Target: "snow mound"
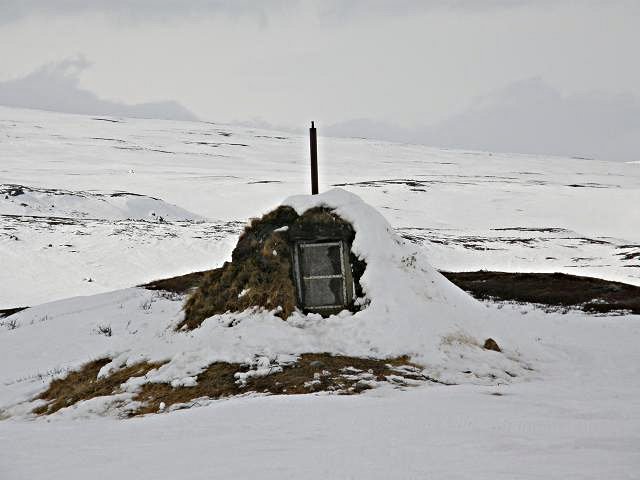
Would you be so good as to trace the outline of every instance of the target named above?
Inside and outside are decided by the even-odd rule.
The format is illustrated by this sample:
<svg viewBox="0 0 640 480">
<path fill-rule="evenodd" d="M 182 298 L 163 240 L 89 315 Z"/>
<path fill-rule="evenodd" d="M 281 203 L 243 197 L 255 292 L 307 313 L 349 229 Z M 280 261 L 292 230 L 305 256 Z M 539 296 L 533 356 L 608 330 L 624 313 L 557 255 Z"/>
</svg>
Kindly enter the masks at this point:
<svg viewBox="0 0 640 480">
<path fill-rule="evenodd" d="M 23 215 L 27 216 L 73 218 L 80 219 L 84 218 L 97 219 L 120 220 L 128 219 L 158 221 L 203 220 L 200 216 L 174 205 L 169 204 L 160 199 L 133 193 L 116 191 L 112 192 L 77 191 L 31 187 L 13 184 L 0 184 L 0 215 Z"/>
<path fill-rule="evenodd" d="M 356 195 L 341 189 L 334 189 L 320 195 L 291 197 L 283 202 L 301 214 L 314 207 L 329 207 L 339 216 L 353 225 L 356 233 L 351 250 L 368 264 L 360 280 L 365 297 L 366 308 L 352 315 L 339 315 L 324 322 L 318 319 L 316 328 L 334 330 L 334 335 L 349 340 L 350 344 L 342 346 L 346 353 L 377 356 L 411 355 L 413 360 L 423 365 L 443 365 L 447 359 L 448 345 L 455 341 L 477 346 L 492 334 L 484 307 L 469 295 L 451 283 L 432 267 L 422 250 L 403 241 L 379 212 L 364 202 Z M 336 339 L 337 345 L 345 342 Z"/>
<path fill-rule="evenodd" d="M 338 188 L 320 195 L 291 197 L 284 202 L 301 214 L 312 207 L 327 207 L 352 224 L 356 232 L 352 250 L 368 264 L 360 280 L 365 297 L 364 308 L 355 313 L 345 311 L 327 318 L 295 311 L 285 322 L 273 311 L 254 309 L 208 317 L 195 331 L 175 331 L 182 318 L 181 298 L 141 289 L 129 289 L 97 296 L 72 299 L 32 308 L 12 316 L 13 328 L 0 337 L 0 347 L 25 363 L 11 372 L 19 379 L 2 379 L 6 385 L 15 385 L 19 391 L 33 393 L 38 390 L 28 384 L 42 380 L 32 372 L 66 371 L 96 358 L 112 358 L 111 362 L 103 366 L 98 376 L 103 377 L 124 366 L 143 361 L 167 363 L 126 385 L 130 395 L 145 382 L 191 385 L 196 376 L 214 362 L 236 362 L 254 364 L 260 358 L 275 369 L 304 353 L 326 353 L 382 359 L 406 355 L 423 369 L 428 377 L 447 383 L 502 384 L 526 375 L 530 369 L 521 357 L 504 320 L 490 317 L 486 308 L 449 282 L 431 267 L 421 250 L 403 242 L 379 213 L 355 195 Z M 503 352 L 483 349 L 484 340 L 495 337 Z M 22 396 L 15 391 L 10 397 L 14 401 Z M 107 325 L 109 335 L 100 335 Z M 13 414 L 21 411 L 11 407 Z"/>
<path fill-rule="evenodd" d="M 378 211 L 363 201 L 356 195 L 340 188 L 336 188 L 317 196 L 296 196 L 288 198 L 282 204 L 290 206 L 300 215 L 311 208 L 326 207 L 353 225 L 356 234 L 351 250 L 366 263 L 367 267 L 360 281 L 362 287 L 370 304 L 363 315 L 367 321 L 387 321 L 394 324 L 407 317 L 414 318 L 416 329 L 424 318 L 433 329 L 445 313 L 443 321 L 450 326 L 452 321 L 471 328 L 479 322 L 473 313 L 481 310 L 477 301 L 447 280 L 429 264 L 425 254 L 417 247 L 407 243 L 396 234 L 391 226 Z"/>
</svg>

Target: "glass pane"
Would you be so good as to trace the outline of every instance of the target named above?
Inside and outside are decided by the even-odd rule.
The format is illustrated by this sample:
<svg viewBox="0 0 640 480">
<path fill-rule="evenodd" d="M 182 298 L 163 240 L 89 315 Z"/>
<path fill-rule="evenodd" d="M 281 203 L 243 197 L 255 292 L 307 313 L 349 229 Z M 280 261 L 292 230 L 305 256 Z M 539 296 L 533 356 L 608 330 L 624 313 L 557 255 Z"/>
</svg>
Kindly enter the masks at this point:
<svg viewBox="0 0 640 480">
<path fill-rule="evenodd" d="M 300 253 L 302 273 L 303 277 L 313 276 L 340 275 L 341 271 L 340 244 L 318 245 L 308 244 L 300 247 Z"/>
<path fill-rule="evenodd" d="M 305 307 L 311 307 L 337 305 L 341 306 L 344 304 L 343 295 L 343 282 L 342 278 L 331 278 L 327 279 L 304 279 L 304 301 Z"/>
</svg>

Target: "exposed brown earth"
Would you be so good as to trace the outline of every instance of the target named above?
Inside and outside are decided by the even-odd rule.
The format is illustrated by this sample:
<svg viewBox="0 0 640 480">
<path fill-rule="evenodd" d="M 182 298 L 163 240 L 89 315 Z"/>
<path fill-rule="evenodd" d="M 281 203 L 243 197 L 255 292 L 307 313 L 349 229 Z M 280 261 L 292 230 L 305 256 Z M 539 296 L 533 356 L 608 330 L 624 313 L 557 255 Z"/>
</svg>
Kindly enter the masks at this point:
<svg viewBox="0 0 640 480">
<path fill-rule="evenodd" d="M 480 270 L 473 272 L 441 272 L 447 279 L 476 298 L 484 300 L 507 301 L 537 304 L 560 308 L 577 308 L 594 313 L 604 313 L 624 311 L 640 314 L 640 287 L 618 282 L 595 278 L 578 276 L 560 273 L 527 273 L 497 272 Z M 162 280 L 143 286 L 147 288 L 156 289 L 155 285 L 163 284 L 164 289 L 181 293 L 197 286 L 200 276 L 205 272 L 198 272 L 184 276 L 171 278 L 166 281 Z"/>
<path fill-rule="evenodd" d="M 14 307 L 16 308 L 0 309 L 0 318 L 8 317 L 9 316 L 19 312 L 29 307 Z"/>
<path fill-rule="evenodd" d="M 173 292 L 179 294 L 186 294 L 191 290 L 199 286 L 205 276 L 211 272 L 211 270 L 207 271 L 194 272 L 187 274 L 153 281 L 140 286 L 149 290 L 159 290 Z"/>
<path fill-rule="evenodd" d="M 120 386 L 130 378 L 144 376 L 150 371 L 160 367 L 163 363 L 154 363 L 142 362 L 120 369 L 105 377 L 98 379 L 98 373 L 103 366 L 110 362 L 109 358 L 97 359 L 85 365 L 79 370 L 70 372 L 63 378 L 53 380 L 45 391 L 35 398 L 48 401 L 48 403 L 34 409 L 33 413 L 40 415 L 54 413 L 62 408 L 70 406 L 78 402 L 102 396 L 106 396 L 118 393 Z"/>
<path fill-rule="evenodd" d="M 195 399 L 216 399 L 240 395 L 252 392 L 268 394 L 302 394 L 325 391 L 343 395 L 356 394 L 373 387 L 376 383 L 387 382 L 399 387 L 412 386 L 431 379 L 424 376 L 420 367 L 410 362 L 407 356 L 385 359 L 360 358 L 324 353 L 302 354 L 294 363 L 273 367 L 273 372 L 267 375 L 250 377 L 244 382 L 238 379 L 237 373 L 248 372 L 251 367 L 245 364 L 221 362 L 213 363 L 197 376 L 197 385 L 174 387 L 167 383 L 146 383 L 135 395 L 133 400 L 140 402 L 139 407 L 126 413 L 130 416 L 157 413 L 173 405 L 190 406 Z M 119 393 L 121 385 L 130 378 L 144 376 L 152 369 L 161 367 L 162 363 L 150 363 L 144 362 L 120 369 L 105 377 L 97 379 L 98 371 L 111 360 L 104 358 L 89 363 L 63 378 L 52 381 L 47 390 L 36 398 L 48 400 L 47 404 L 32 410 L 37 415 L 47 415 L 84 400 Z"/>
<path fill-rule="evenodd" d="M 495 340 L 491 338 L 489 338 L 485 340 L 483 347 L 485 349 L 494 351 L 499 352 L 501 352 L 501 349 Z"/>
<path fill-rule="evenodd" d="M 197 385 L 192 387 L 174 387 L 165 383 L 150 383 L 144 385 L 134 399 L 143 402 L 143 406 L 131 414 L 134 415 L 159 412 L 161 401 L 167 409 L 170 405 L 183 404 L 187 407 L 195 399 L 215 399 L 245 394 L 250 392 L 281 395 L 304 394 L 323 391 L 344 395 L 356 394 L 373 387 L 371 382 L 390 382 L 399 386 L 409 386 L 429 379 L 420 373 L 422 369 L 409 361 L 407 357 L 384 359 L 359 358 L 325 353 L 302 354 L 296 362 L 282 367 L 282 371 L 275 370 L 269 375 L 250 378 L 245 385 L 235 377 L 235 373 L 248 371 L 248 365 L 220 362 L 213 363 L 204 371 L 197 376 Z"/>
<path fill-rule="evenodd" d="M 583 277 L 560 273 L 515 273 L 484 271 L 472 272 L 440 272 L 452 282 L 475 297 L 480 299 L 540 304 L 560 308 L 575 308 L 594 313 L 605 313 L 621 311 L 629 311 L 635 314 L 640 314 L 640 287 L 618 282 L 589 277 Z"/>
</svg>

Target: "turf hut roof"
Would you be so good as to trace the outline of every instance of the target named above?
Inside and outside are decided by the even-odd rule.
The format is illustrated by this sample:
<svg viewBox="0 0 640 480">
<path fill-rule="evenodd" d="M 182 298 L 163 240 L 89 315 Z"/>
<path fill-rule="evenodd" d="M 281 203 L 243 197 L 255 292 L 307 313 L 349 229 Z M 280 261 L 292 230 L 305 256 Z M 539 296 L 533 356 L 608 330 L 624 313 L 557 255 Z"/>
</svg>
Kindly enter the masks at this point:
<svg viewBox="0 0 640 480">
<path fill-rule="evenodd" d="M 324 205 L 312 207 L 299 214 L 292 206 L 283 205 L 259 218 L 253 219 L 245 229 L 232 253 L 232 261 L 206 274 L 197 290 L 190 296 L 185 306 L 185 318 L 179 327 L 196 328 L 208 317 L 227 312 L 238 312 L 255 307 L 275 311 L 283 319 L 287 319 L 296 309 L 306 312 L 316 312 L 326 316 L 346 309 L 356 311 L 355 299 L 363 293 L 358 281 L 365 268 L 364 262 L 351 252 L 351 245 L 355 237 L 355 231 L 352 225 L 335 213 L 334 209 Z M 327 298 L 335 300 L 327 305 L 310 305 Z"/>
</svg>

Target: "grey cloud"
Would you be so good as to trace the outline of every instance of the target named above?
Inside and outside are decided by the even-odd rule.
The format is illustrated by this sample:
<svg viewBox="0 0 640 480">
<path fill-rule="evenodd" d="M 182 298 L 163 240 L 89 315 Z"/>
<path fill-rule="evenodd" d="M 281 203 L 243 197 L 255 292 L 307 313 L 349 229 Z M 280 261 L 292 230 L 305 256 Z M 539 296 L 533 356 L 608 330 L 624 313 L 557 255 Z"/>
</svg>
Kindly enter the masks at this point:
<svg viewBox="0 0 640 480">
<path fill-rule="evenodd" d="M 373 14 L 396 15 L 405 15 L 438 9 L 477 11 L 484 11 L 499 8 L 510 8 L 528 5 L 535 5 L 550 4 L 553 0 L 535 0 L 523 1 L 501 0 L 394 0 L 326 0 L 317 7 L 321 15 L 340 17 Z"/>
<path fill-rule="evenodd" d="M 378 0 L 325 0 L 318 2 L 311 0 L 116 0 L 1 0 L 0 5 L 0 23 L 8 23 L 31 16 L 55 16 L 60 17 L 87 14 L 98 14 L 108 16 L 120 21 L 132 21 L 136 22 L 199 17 L 203 15 L 225 15 L 231 17 L 250 16 L 264 22 L 271 15 L 295 10 L 307 6 L 321 18 L 339 21 L 356 17 L 376 15 L 408 15 L 438 9 L 463 10 L 472 12 L 528 6 L 547 8 L 562 3 L 569 3 L 573 0 Z M 584 0 L 581 5 L 609 3 L 613 0 Z M 633 4 L 633 0 L 616 0 L 620 3 Z"/>
<path fill-rule="evenodd" d="M 402 129 L 393 125 L 358 121 L 346 122 L 329 127 L 325 133 L 336 136 L 356 136 L 406 142 L 422 143 L 441 147 L 471 149 L 489 151 L 560 155 L 627 161 L 640 160 L 640 99 L 630 94 L 615 94 L 595 92 L 565 96 L 538 78 L 534 78 L 514 83 L 490 95 L 476 100 L 467 110 L 433 126 L 410 129 Z"/>
<path fill-rule="evenodd" d="M 43 0 L 1 0 L 0 5 L 0 23 L 8 23 L 31 16 L 63 17 L 86 14 L 97 14 L 107 16 L 119 21 L 133 22 L 142 22 L 150 20 L 163 20 L 173 18 L 197 17 L 203 15 L 223 14 L 231 17 L 238 16 L 256 16 L 261 22 L 269 11 L 278 10 L 292 4 L 297 4 L 297 0 L 235 0 L 231 1 L 223 0 L 135 0 L 63 0 L 59 1 Z"/>
<path fill-rule="evenodd" d="M 174 101 L 166 101 L 154 102 L 131 105 L 101 99 L 92 92 L 80 88 L 78 84 L 80 73 L 90 65 L 88 61 L 82 57 L 77 57 L 44 66 L 22 78 L 0 82 L 0 105 L 13 107 L 37 109 L 72 113 L 96 115 L 107 115 L 140 118 L 153 118 L 179 120 L 197 120 L 196 116 L 180 104 Z"/>
</svg>

